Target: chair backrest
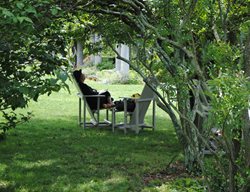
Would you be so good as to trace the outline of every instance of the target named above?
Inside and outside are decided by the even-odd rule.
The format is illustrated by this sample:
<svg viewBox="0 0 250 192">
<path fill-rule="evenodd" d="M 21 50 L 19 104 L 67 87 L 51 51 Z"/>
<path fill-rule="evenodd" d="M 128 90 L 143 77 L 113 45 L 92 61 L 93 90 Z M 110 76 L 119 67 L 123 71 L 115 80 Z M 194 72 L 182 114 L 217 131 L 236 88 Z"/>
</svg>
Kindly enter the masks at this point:
<svg viewBox="0 0 250 192">
<path fill-rule="evenodd" d="M 70 76 L 77 90 L 79 95 L 82 96 L 83 96 L 83 93 L 82 93 L 78 84 L 75 78 L 71 73 Z"/>
<path fill-rule="evenodd" d="M 151 102 L 154 98 L 154 93 L 152 89 L 146 84 L 145 85 L 142 91 L 139 101 L 139 109 L 138 108 L 137 110 L 139 110 L 139 120 L 139 124 L 143 124 L 144 123 L 144 119 L 147 111 Z M 136 124 L 136 110 L 135 109 L 130 120 L 130 124 Z"/>
<path fill-rule="evenodd" d="M 92 119 L 96 120 L 96 119 L 93 113 L 94 113 L 94 110 L 91 110 L 91 109 L 88 104 L 86 100 L 86 96 L 85 98 L 84 95 L 81 90 L 74 76 L 72 74 L 70 75 L 73 82 L 78 92 L 78 96 L 82 99 L 83 99 L 87 109 Z"/>
</svg>

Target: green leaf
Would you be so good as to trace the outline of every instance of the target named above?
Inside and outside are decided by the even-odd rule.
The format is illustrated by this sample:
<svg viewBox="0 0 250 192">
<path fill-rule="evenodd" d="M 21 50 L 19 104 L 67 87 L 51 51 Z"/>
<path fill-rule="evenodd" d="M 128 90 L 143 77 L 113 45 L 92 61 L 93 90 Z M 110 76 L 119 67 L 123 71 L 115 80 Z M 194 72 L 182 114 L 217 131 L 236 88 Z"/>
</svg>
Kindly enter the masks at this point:
<svg viewBox="0 0 250 192">
<path fill-rule="evenodd" d="M 24 20 L 30 23 L 34 23 L 33 22 L 30 18 L 26 17 L 25 18 Z"/>
<path fill-rule="evenodd" d="M 25 17 L 20 17 L 18 16 L 16 17 L 19 22 L 22 23 L 25 19 Z"/>
<path fill-rule="evenodd" d="M 35 8 L 31 6 L 29 6 L 25 11 L 28 13 L 32 13 L 37 14 L 37 12 Z"/>
<path fill-rule="evenodd" d="M 18 15 L 17 19 L 21 24 L 25 21 L 30 22 L 28 23 L 33 23 L 33 21 L 28 17 L 19 17 Z"/>
<path fill-rule="evenodd" d="M 3 15 L 10 17 L 14 17 L 14 14 L 7 9 L 3 9 L 2 11 Z"/>
<path fill-rule="evenodd" d="M 68 84 L 63 85 L 65 86 L 66 90 L 70 93 L 70 88 Z"/>
<path fill-rule="evenodd" d="M 68 77 L 66 73 L 63 71 L 61 71 L 57 73 L 57 78 L 63 81 L 64 83 L 66 81 Z"/>
<path fill-rule="evenodd" d="M 55 84 L 56 86 L 57 81 L 58 80 L 53 78 L 51 79 L 50 80 L 50 85 L 54 86 Z"/>
<path fill-rule="evenodd" d="M 51 11 L 52 15 L 57 15 L 58 13 L 58 9 L 54 7 L 50 9 L 52 10 Z"/>
<path fill-rule="evenodd" d="M 20 86 L 19 91 L 24 94 L 28 94 L 30 92 L 28 87 L 21 87 Z"/>
<path fill-rule="evenodd" d="M 12 17 L 14 18 L 12 19 L 14 23 L 18 23 L 18 19 L 16 17 Z"/>
<path fill-rule="evenodd" d="M 37 92 L 33 98 L 33 100 L 37 102 L 39 96 L 39 92 L 38 94 Z"/>
<path fill-rule="evenodd" d="M 25 8 L 24 7 L 25 5 L 21 2 L 17 2 L 16 5 L 19 9 Z"/>
</svg>

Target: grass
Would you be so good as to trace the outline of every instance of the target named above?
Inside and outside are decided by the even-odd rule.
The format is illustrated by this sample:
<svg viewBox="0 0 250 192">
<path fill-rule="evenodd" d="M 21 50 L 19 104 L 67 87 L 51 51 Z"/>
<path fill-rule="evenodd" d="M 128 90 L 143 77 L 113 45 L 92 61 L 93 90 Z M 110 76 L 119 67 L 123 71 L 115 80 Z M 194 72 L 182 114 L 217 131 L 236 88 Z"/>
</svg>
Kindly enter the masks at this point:
<svg viewBox="0 0 250 192">
<path fill-rule="evenodd" d="M 122 131 L 117 131 L 113 133 L 108 129 L 85 129 L 79 128 L 77 124 L 78 102 L 73 85 L 69 82 L 72 94 L 68 94 L 64 89 L 58 93 L 54 93 L 50 96 L 42 96 L 39 101 L 30 103 L 29 108 L 21 111 L 33 111 L 34 117 L 27 123 L 19 125 L 15 130 L 11 130 L 7 132 L 7 139 L 0 143 L 0 191 L 35 192 L 57 192 L 108 191 L 120 192 L 127 191 L 145 191 L 150 190 L 143 182 L 143 174 L 164 170 L 172 157 L 180 153 L 180 147 L 177 142 L 173 127 L 167 115 L 157 108 L 156 117 L 157 126 L 155 131 L 147 130 L 143 130 L 136 136 L 133 131 L 125 135 Z M 119 99 L 119 96 L 128 96 L 142 90 L 142 85 L 105 85 L 94 82 L 86 82 L 97 89 L 109 89 L 115 99 Z"/>
</svg>

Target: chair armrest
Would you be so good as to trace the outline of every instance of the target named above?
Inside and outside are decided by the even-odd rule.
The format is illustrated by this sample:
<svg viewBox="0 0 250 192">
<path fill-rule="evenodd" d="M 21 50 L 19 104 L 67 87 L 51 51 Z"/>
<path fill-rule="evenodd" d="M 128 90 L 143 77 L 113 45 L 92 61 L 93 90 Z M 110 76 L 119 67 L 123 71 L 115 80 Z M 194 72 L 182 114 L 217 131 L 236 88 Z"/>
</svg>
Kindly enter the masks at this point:
<svg viewBox="0 0 250 192">
<path fill-rule="evenodd" d="M 98 98 L 105 97 L 105 95 L 82 95 L 85 97 L 97 97 Z"/>
<path fill-rule="evenodd" d="M 82 98 L 82 97 L 86 98 L 88 97 L 92 97 L 101 98 L 106 96 L 104 95 L 84 95 L 80 93 L 77 93 L 77 96 Z"/>
<path fill-rule="evenodd" d="M 154 100 L 154 97 L 150 98 L 142 98 L 144 99 L 138 98 L 124 97 L 120 97 L 118 98 L 122 98 L 126 100 L 131 99 L 135 100 L 135 102 L 145 102 Z"/>
</svg>

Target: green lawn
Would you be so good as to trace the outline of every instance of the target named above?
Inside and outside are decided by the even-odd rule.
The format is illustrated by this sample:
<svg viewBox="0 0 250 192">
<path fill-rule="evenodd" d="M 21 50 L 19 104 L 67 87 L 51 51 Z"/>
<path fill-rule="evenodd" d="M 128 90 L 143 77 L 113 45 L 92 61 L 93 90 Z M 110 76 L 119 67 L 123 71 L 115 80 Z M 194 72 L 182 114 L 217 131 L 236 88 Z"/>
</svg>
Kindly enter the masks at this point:
<svg viewBox="0 0 250 192">
<path fill-rule="evenodd" d="M 143 181 L 143 175 L 159 171 L 165 169 L 172 157 L 180 153 L 180 149 L 171 122 L 166 114 L 157 108 L 156 115 L 156 130 L 143 130 L 137 135 L 130 131 L 126 136 L 123 132 L 118 130 L 114 133 L 109 129 L 103 129 L 91 128 L 84 130 L 77 125 L 78 103 L 74 86 L 70 83 L 71 91 L 70 95 L 64 90 L 49 96 L 42 96 L 38 102 L 32 102 L 26 111 L 33 111 L 35 116 L 27 123 L 21 124 L 15 129 L 8 131 L 6 140 L 0 143 L 0 191 L 6 191 L 7 192 L 16 191 L 20 192 L 33 191 L 49 192 L 54 191 L 80 192 L 85 191 L 118 191 L 141 191 L 156 190 L 155 186 L 147 186 Z M 119 99 L 119 96 L 129 96 L 134 93 L 142 91 L 142 85 L 106 85 L 96 82 L 87 82 L 97 89 L 109 89 L 115 99 Z"/>
</svg>

